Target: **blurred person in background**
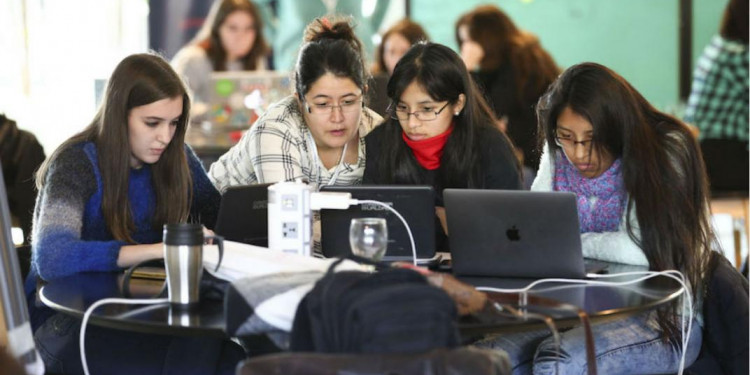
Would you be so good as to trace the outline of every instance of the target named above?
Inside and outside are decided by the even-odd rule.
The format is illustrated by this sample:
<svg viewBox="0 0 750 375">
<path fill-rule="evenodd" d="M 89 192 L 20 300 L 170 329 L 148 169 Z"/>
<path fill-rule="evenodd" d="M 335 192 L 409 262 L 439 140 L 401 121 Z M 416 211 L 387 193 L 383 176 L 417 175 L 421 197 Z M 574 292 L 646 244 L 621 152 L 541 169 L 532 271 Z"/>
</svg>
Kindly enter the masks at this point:
<svg viewBox="0 0 750 375">
<path fill-rule="evenodd" d="M 534 107 L 537 101 L 559 74 L 559 69 L 551 56 L 541 45 L 536 36 L 517 27 L 507 14 L 494 5 L 485 5 L 476 8 L 460 17 L 455 26 L 455 35 L 462 58 L 485 95 L 496 116 L 499 120 L 498 127 L 507 134 L 516 147 L 518 157 L 524 167 L 524 185 L 528 188 L 538 167 L 540 154 L 537 139 L 537 123 Z"/>
<path fill-rule="evenodd" d="M 171 63 L 175 70 L 186 82 L 192 93 L 193 107 L 192 115 L 202 115 L 207 109 L 207 103 L 210 97 L 210 76 L 211 72 L 232 71 L 261 71 L 269 68 L 268 58 L 270 50 L 263 34 L 263 20 L 256 6 L 251 0 L 216 0 L 212 6 L 202 28 L 191 42 L 177 53 Z"/>
<path fill-rule="evenodd" d="M 749 112 L 749 94 L 750 86 L 748 43 L 748 0 L 730 0 L 725 9 L 719 32 L 706 47 L 696 65 L 693 78 L 692 87 L 684 117 L 685 121 L 697 127 L 700 133 L 699 139 L 712 191 L 741 191 L 746 198 L 749 185 L 750 154 L 748 152 Z"/>
<path fill-rule="evenodd" d="M 381 42 L 375 52 L 375 62 L 372 68 L 373 79 L 369 89 L 370 97 L 369 107 L 383 116 L 387 116 L 386 112 L 389 102 L 386 90 L 388 79 L 393 72 L 396 64 L 412 45 L 421 41 L 429 41 L 428 35 L 420 25 L 408 19 L 403 19 L 392 26 L 382 35 Z"/>
<path fill-rule="evenodd" d="M 376 50 L 375 57 L 375 63 L 372 70 L 373 75 L 385 73 L 389 76 L 392 74 L 396 64 L 412 45 L 421 41 L 429 41 L 429 37 L 421 25 L 409 19 L 403 19 L 392 26 L 382 35 L 380 44 Z"/>
</svg>

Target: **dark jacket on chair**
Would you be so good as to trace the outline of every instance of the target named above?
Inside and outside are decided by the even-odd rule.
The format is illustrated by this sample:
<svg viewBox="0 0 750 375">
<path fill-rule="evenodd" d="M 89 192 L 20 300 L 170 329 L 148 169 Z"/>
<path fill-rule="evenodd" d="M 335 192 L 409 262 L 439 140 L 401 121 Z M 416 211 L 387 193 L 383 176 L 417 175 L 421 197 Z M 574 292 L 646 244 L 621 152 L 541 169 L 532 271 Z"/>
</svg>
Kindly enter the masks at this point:
<svg viewBox="0 0 750 375">
<path fill-rule="evenodd" d="M 699 357 L 688 369 L 688 374 L 748 374 L 749 368 L 748 345 L 748 282 L 727 260 L 723 255 L 717 252 L 712 252 L 709 269 L 711 274 L 707 284 L 707 293 L 703 305 L 704 327 L 703 343 Z"/>
<path fill-rule="evenodd" d="M 33 212 L 37 195 L 35 184 L 34 174 L 45 159 L 45 154 L 43 148 L 32 133 L 18 129 L 14 121 L 0 114 L 0 160 L 2 164 L 3 176 L 5 182 L 9 206 L 11 213 L 23 230 L 25 244 L 29 244 Z"/>
</svg>

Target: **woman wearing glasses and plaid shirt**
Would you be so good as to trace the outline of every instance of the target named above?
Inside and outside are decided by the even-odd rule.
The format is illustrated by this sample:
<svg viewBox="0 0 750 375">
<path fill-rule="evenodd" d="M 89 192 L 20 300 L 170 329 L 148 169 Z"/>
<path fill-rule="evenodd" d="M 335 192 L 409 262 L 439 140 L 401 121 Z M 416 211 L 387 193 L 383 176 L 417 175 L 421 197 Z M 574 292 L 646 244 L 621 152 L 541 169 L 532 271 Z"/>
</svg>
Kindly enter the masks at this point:
<svg viewBox="0 0 750 375">
<path fill-rule="evenodd" d="M 397 64 L 387 86 L 387 95 L 391 99 L 390 118 L 366 137 L 367 164 L 363 183 L 432 185 L 437 193 L 436 212 L 441 224 L 438 228 L 445 230 L 445 216 L 442 198 L 443 188 L 521 189 L 520 166 L 513 152 L 513 146 L 506 136 L 494 127 L 494 117 L 472 80 L 461 58 L 449 48 L 436 43 L 421 43 L 413 45 Z M 445 250 L 445 234 L 438 230 L 438 250 Z"/>
<path fill-rule="evenodd" d="M 365 94 L 368 75 L 364 62 L 361 44 L 347 20 L 332 22 L 323 17 L 308 25 L 295 70 L 295 94 L 271 106 L 238 143 L 210 167 L 209 176 L 219 191 L 224 192 L 229 186 L 297 180 L 302 179 L 317 187 L 321 185 L 351 185 L 360 183 L 365 165 L 364 138 L 383 118 L 364 106 L 363 98 Z"/>
</svg>

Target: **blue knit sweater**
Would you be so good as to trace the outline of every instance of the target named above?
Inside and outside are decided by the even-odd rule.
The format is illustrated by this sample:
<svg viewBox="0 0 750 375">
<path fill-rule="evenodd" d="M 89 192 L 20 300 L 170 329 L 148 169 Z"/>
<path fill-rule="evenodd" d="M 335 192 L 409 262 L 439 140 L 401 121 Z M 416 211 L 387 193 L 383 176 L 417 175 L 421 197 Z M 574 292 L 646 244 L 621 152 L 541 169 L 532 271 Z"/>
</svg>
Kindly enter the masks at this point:
<svg viewBox="0 0 750 375">
<path fill-rule="evenodd" d="M 32 237 L 32 258 L 31 271 L 26 284 L 26 291 L 32 295 L 37 276 L 47 280 L 87 271 L 115 271 L 120 269 L 116 264 L 121 246 L 126 245 L 124 241 L 115 240 L 106 225 L 102 210 L 102 181 L 95 144 L 88 142 L 72 146 L 59 154 L 52 162 L 46 175 L 43 189 L 39 193 L 34 214 Z M 141 169 L 130 169 L 128 196 L 136 229 L 131 235 L 136 242 L 142 244 L 159 243 L 162 239 L 162 230 L 152 226 L 155 202 L 155 194 L 151 179 L 151 165 L 145 164 Z M 212 229 L 217 216 L 221 196 L 209 180 L 201 163 L 192 150 L 187 145 L 185 150 L 193 182 L 193 201 L 191 207 L 191 222 L 199 222 Z"/>
</svg>

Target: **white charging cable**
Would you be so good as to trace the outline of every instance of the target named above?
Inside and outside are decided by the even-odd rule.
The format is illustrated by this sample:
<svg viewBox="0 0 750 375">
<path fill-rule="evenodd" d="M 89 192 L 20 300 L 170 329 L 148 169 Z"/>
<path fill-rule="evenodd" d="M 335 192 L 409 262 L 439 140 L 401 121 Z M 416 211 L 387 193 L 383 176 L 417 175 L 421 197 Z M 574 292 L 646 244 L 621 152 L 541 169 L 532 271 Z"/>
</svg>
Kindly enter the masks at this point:
<svg viewBox="0 0 750 375">
<path fill-rule="evenodd" d="M 553 278 L 536 280 L 523 288 L 508 289 L 480 286 L 475 288 L 480 291 L 489 291 L 503 293 L 521 293 L 526 301 L 525 295 L 533 288 L 538 285 L 545 283 L 564 283 L 590 285 L 605 286 L 623 286 L 638 283 L 659 276 L 665 276 L 675 280 L 682 286 L 682 301 L 683 313 L 687 307 L 688 320 L 686 325 L 684 314 L 680 314 L 682 319 L 681 324 L 681 337 L 682 351 L 679 365 L 678 374 L 682 375 L 684 371 L 686 351 L 689 341 L 689 336 L 692 330 L 693 310 L 693 304 L 691 290 L 682 273 L 675 270 L 669 270 L 665 271 L 643 271 L 608 274 L 587 274 L 588 277 L 595 278 L 611 278 L 627 276 L 643 276 L 632 280 L 619 282 L 576 279 Z M 542 292 L 548 289 L 538 289 L 533 292 Z M 687 324 L 687 331 L 684 330 Z"/>
<path fill-rule="evenodd" d="M 693 314 L 693 308 L 692 291 L 689 284 L 686 280 L 684 274 L 675 270 L 669 270 L 657 272 L 652 271 L 630 272 L 622 273 L 618 274 L 604 275 L 597 274 L 593 275 L 587 275 L 593 278 L 608 278 L 620 276 L 647 275 L 652 275 L 654 276 L 661 275 L 669 277 L 677 281 L 683 287 L 682 300 L 682 304 L 683 314 L 680 314 L 682 320 L 680 325 L 682 340 L 681 338 L 682 350 L 678 371 L 678 375 L 682 375 L 684 371 L 686 358 L 686 352 L 692 330 Z M 687 308 L 687 323 L 686 325 L 684 313 Z"/>
<path fill-rule="evenodd" d="M 348 202 L 351 205 L 372 204 L 387 208 L 389 210 L 401 220 L 405 227 L 409 236 L 412 251 L 413 265 L 417 267 L 417 256 L 415 244 L 412 232 L 407 222 L 399 212 L 390 206 L 382 202 L 374 200 L 363 200 L 352 199 Z"/>
<path fill-rule="evenodd" d="M 94 310 L 100 306 L 107 304 L 119 303 L 124 304 L 164 304 L 169 303 L 169 299 L 165 298 L 155 299 L 135 299 L 113 298 L 106 298 L 98 301 L 93 304 L 85 311 L 82 322 L 79 338 L 80 354 L 82 365 L 85 375 L 90 375 L 85 352 L 85 335 L 87 323 Z"/>
</svg>

